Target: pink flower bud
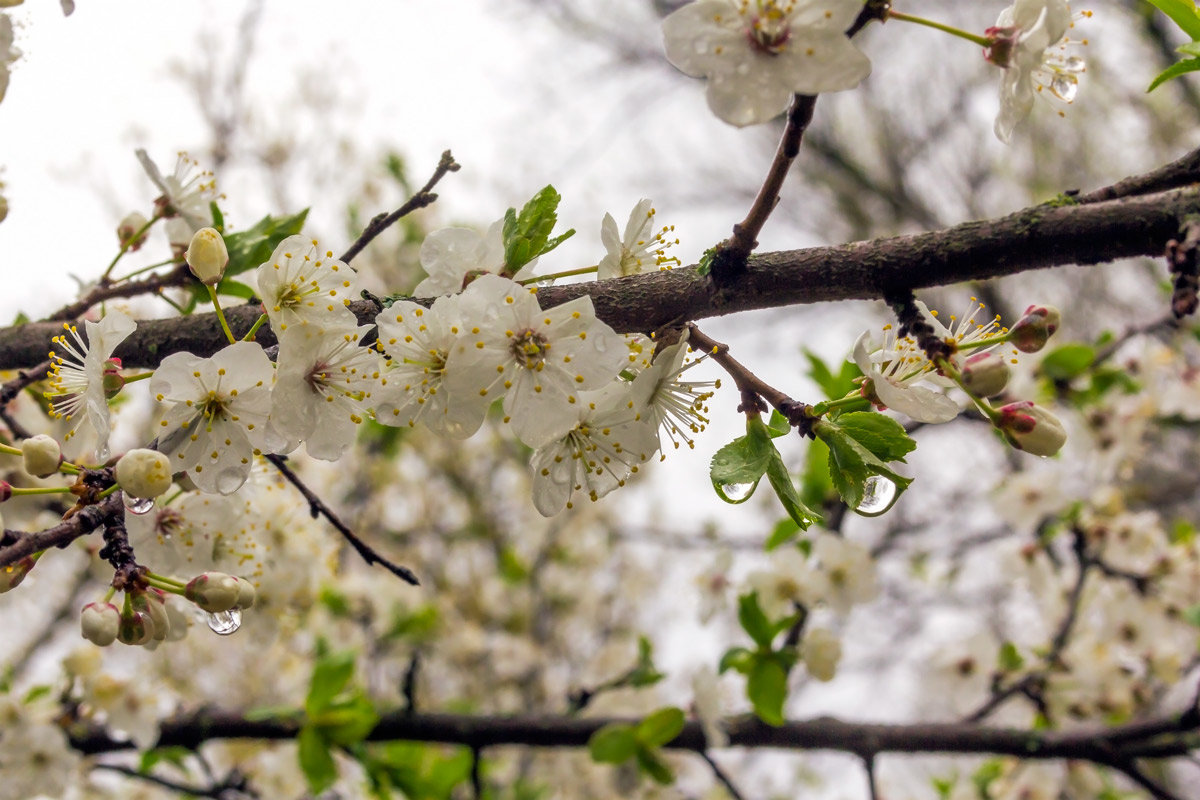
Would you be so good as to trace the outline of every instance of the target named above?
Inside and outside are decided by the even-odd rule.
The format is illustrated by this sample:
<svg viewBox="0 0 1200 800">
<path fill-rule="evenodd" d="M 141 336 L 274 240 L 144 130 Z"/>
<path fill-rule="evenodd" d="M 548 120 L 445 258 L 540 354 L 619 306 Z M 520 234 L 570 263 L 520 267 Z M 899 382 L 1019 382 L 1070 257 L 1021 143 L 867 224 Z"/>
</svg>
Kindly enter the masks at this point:
<svg viewBox="0 0 1200 800">
<path fill-rule="evenodd" d="M 59 443 L 53 438 L 45 434 L 39 434 L 23 441 L 21 445 L 25 472 L 40 478 L 44 478 L 56 473 L 63 460 Z"/>
<path fill-rule="evenodd" d="M 1021 401 L 1009 404 L 999 409 L 1000 416 L 996 426 L 1010 443 L 1018 449 L 1040 456 L 1055 455 L 1065 442 L 1067 437 L 1064 427 L 1055 415 L 1031 401 Z"/>
<path fill-rule="evenodd" d="M 36 563 L 32 556 L 27 556 L 14 563 L 0 568 L 0 594 L 10 591 L 20 585 Z"/>
<path fill-rule="evenodd" d="M 227 248 L 221 235 L 216 229 L 208 227 L 201 229 L 194 234 L 185 254 L 185 258 L 193 274 L 204 284 L 215 285 L 220 282 L 229 259 Z"/>
<path fill-rule="evenodd" d="M 133 645 L 144 645 L 151 641 L 154 635 L 154 623 L 146 613 L 137 610 L 121 616 L 118 629 L 117 640 L 124 644 Z"/>
<path fill-rule="evenodd" d="M 251 608 L 254 604 L 256 600 L 256 590 L 252 583 L 240 577 L 234 577 L 238 584 L 239 590 L 236 607 L 243 610 Z"/>
<path fill-rule="evenodd" d="M 81 631 L 83 638 L 101 647 L 110 645 L 117 639 L 121 622 L 120 610 L 112 603 L 98 603 L 92 602 L 83 607 L 81 614 Z"/>
<path fill-rule="evenodd" d="M 11 498 L 12 494 L 12 485 L 6 481 L 0 481 L 0 502 L 4 502 Z"/>
<path fill-rule="evenodd" d="M 980 397 L 992 397 L 1002 392 L 1010 379 L 1010 369 L 1007 362 L 995 353 L 976 353 L 964 361 L 960 369 L 964 386 L 974 395 Z"/>
<path fill-rule="evenodd" d="M 129 213 L 118 225 L 117 232 L 119 243 L 131 251 L 137 251 L 146 240 L 148 234 L 142 230 L 148 223 L 147 218 L 139 212 L 135 211 Z"/>
<path fill-rule="evenodd" d="M 217 572 L 207 572 L 196 577 L 187 584 L 184 596 L 205 611 L 212 613 L 226 611 L 235 607 L 241 590 L 235 577 Z"/>
<path fill-rule="evenodd" d="M 1008 335 L 1009 341 L 1019 350 L 1026 353 L 1033 353 L 1042 349 L 1050 337 L 1057 331 L 1061 321 L 1061 315 L 1058 309 L 1052 306 L 1042 306 L 1030 305 L 1019 320 L 1010 329 Z"/>
</svg>

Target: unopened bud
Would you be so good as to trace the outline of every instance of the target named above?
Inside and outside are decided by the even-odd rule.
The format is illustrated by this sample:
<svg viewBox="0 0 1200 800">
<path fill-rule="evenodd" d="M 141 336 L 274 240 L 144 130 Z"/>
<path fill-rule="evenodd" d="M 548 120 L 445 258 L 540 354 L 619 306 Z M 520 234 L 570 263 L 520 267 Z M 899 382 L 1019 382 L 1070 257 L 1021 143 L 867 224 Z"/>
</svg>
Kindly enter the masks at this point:
<svg viewBox="0 0 1200 800">
<path fill-rule="evenodd" d="M 978 397 L 991 397 L 1001 393 L 1007 385 L 1011 374 L 1008 364 L 1001 356 L 993 353 L 976 353 L 963 362 L 961 372 L 963 383 L 967 390 Z"/>
<path fill-rule="evenodd" d="M 203 610 L 212 613 L 226 611 L 237 606 L 240 590 L 237 579 L 230 575 L 217 572 L 206 572 L 189 581 L 185 589 L 185 597 Z"/>
<path fill-rule="evenodd" d="M 984 49 L 985 60 L 1001 68 L 1007 68 L 1012 64 L 1013 54 L 1018 43 L 1021 30 L 1016 26 L 997 27 L 986 28 L 985 33 L 988 39 L 988 44 Z"/>
<path fill-rule="evenodd" d="M 185 254 L 185 258 L 193 274 L 204 284 L 215 285 L 220 282 L 229 258 L 227 248 L 221 235 L 216 229 L 209 227 L 198 230 L 193 236 Z"/>
<path fill-rule="evenodd" d="M 25 472 L 40 478 L 44 478 L 56 473 L 63 459 L 59 443 L 49 435 L 39 434 L 23 441 L 21 446 Z"/>
<path fill-rule="evenodd" d="M 101 647 L 110 645 L 117 639 L 121 622 L 120 610 L 112 603 L 100 603 L 92 602 L 83 607 L 81 614 L 81 631 L 83 638 Z"/>
<path fill-rule="evenodd" d="M 154 623 L 146 613 L 134 610 L 127 614 L 123 614 L 120 618 L 117 636 L 117 640 L 124 644 L 131 645 L 144 645 L 151 641 L 154 635 Z"/>
<path fill-rule="evenodd" d="M 13 493 L 11 484 L 6 481 L 0 480 L 0 502 L 4 502 L 11 498 Z M 2 522 L 0 522 L 0 528 L 2 528 Z"/>
<path fill-rule="evenodd" d="M 1048 340 L 1057 330 L 1061 322 L 1061 315 L 1057 307 L 1031 305 L 1026 310 L 1023 316 L 1009 329 L 1008 340 L 1019 350 L 1026 353 L 1033 353 L 1042 349 Z"/>
<path fill-rule="evenodd" d="M 825 682 L 832 680 L 835 675 L 837 666 L 841 656 L 841 646 L 838 637 L 826 628 L 814 628 L 809 630 L 804 639 L 801 650 L 802 658 L 810 675 L 819 680 Z"/>
<path fill-rule="evenodd" d="M 124 378 L 120 373 L 122 366 L 120 358 L 111 358 L 106 360 L 103 366 L 102 379 L 102 384 L 106 399 L 112 399 L 122 390 L 126 382 Z"/>
<path fill-rule="evenodd" d="M 151 588 L 142 593 L 134 594 L 132 601 L 133 608 L 147 615 L 153 625 L 152 638 L 161 641 L 166 639 L 170 631 L 170 624 L 164 602 L 164 594 L 159 590 Z"/>
<path fill-rule="evenodd" d="M 1018 449 L 1040 456 L 1050 456 L 1058 452 L 1066 441 L 1067 434 L 1060 420 L 1050 412 L 1030 401 L 1022 401 L 1009 404 L 999 409 L 999 418 L 995 424 L 1011 444 Z"/>
<path fill-rule="evenodd" d="M 123 455 L 117 463 L 115 474 L 123 492 L 136 498 L 154 498 L 166 492 L 172 484 L 172 476 L 170 460 L 166 455 L 155 450 L 143 449 L 134 449 Z"/>
<path fill-rule="evenodd" d="M 117 233 L 120 245 L 131 251 L 137 251 L 147 239 L 147 233 L 145 228 L 149 220 L 140 212 L 132 211 L 118 224 Z"/>
<path fill-rule="evenodd" d="M 240 577 L 234 577 L 238 584 L 239 590 L 236 607 L 243 610 L 251 608 L 254 604 L 256 600 L 256 591 L 254 586 L 248 581 Z"/>
<path fill-rule="evenodd" d="M 32 556 L 27 556 L 11 564 L 0 568 L 0 595 L 19 586 L 37 562 Z"/>
</svg>

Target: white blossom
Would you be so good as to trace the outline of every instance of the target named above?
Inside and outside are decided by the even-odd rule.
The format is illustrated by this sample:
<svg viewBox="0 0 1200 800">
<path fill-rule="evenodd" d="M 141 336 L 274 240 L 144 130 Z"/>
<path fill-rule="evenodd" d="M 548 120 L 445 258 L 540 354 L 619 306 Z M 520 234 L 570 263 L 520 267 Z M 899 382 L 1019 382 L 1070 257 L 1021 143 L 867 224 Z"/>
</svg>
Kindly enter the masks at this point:
<svg viewBox="0 0 1200 800">
<path fill-rule="evenodd" d="M 706 402 L 720 385 L 720 381 L 687 381 L 679 379 L 684 372 L 699 363 L 698 361 L 685 362 L 688 350 L 686 330 L 680 341 L 665 348 L 656 354 L 651 365 L 636 376 L 632 388 L 636 403 L 650 409 L 657 430 L 661 430 L 676 449 L 684 442 L 690 448 L 694 448 L 693 436 L 703 431 L 708 423 Z"/>
<path fill-rule="evenodd" d="M 818 559 L 820 572 L 826 580 L 823 598 L 839 614 L 846 614 L 853 605 L 866 602 L 874 598 L 878 592 L 874 562 L 866 548 L 841 536 L 822 532 L 816 539 L 812 554 Z"/>
<path fill-rule="evenodd" d="M 359 340 L 373 328 L 369 325 L 356 328 L 331 329 L 318 333 L 305 327 L 292 327 L 281 333 L 275 383 L 272 393 L 272 425 L 285 437 L 304 441 L 308 455 L 330 461 L 339 459 L 353 441 L 359 424 L 363 421 L 381 380 L 382 358 L 376 350 L 361 345 Z"/>
<path fill-rule="evenodd" d="M 165 177 L 143 149 L 138 149 L 135 154 L 149 178 L 163 194 L 157 202 L 164 207 L 165 216 L 179 216 L 187 227 L 185 236 L 180 229 L 170 237 L 173 244 L 187 245 L 193 233 L 212 223 L 210 203 L 218 198 L 215 180 L 211 171 L 198 171 L 198 162 L 188 157 L 186 153 L 179 153 L 173 173 Z"/>
<path fill-rule="evenodd" d="M 812 94 L 855 88 L 870 72 L 870 61 L 844 35 L 862 9 L 862 0 L 701 0 L 680 7 L 662 22 L 668 60 L 687 75 L 708 77 L 707 99 L 710 109 L 720 118 L 739 127 L 767 122 L 785 111 L 793 94 Z"/>
<path fill-rule="evenodd" d="M 135 330 L 136 324 L 132 318 L 120 311 L 111 311 L 98 322 L 85 321 L 86 343 L 80 336 L 76 327 L 63 324 L 68 334 L 55 337 L 53 341 L 60 350 L 51 351 L 50 385 L 45 395 L 51 400 L 53 415 L 75 420 L 67 439 L 72 437 L 85 422 L 97 437 L 97 455 L 107 459 L 107 445 L 110 429 L 110 416 L 105 371 L 115 371 L 121 364 L 111 357 L 117 346 Z"/>
<path fill-rule="evenodd" d="M 229 494 L 237 490 L 250 474 L 256 448 L 272 449 L 267 424 L 271 406 L 270 390 L 274 369 L 260 346 L 250 342 L 236 342 L 206 360 L 187 353 L 176 353 L 165 357 L 150 382 L 150 391 L 160 403 L 169 404 L 161 425 L 158 449 L 172 458 L 175 471 L 187 470 L 201 491 Z"/>
<path fill-rule="evenodd" d="M 828 577 L 810 566 L 806 557 L 796 547 L 786 546 L 774 551 L 771 556 L 771 569 L 751 572 L 747 577 L 748 590 L 757 592 L 760 607 L 770 620 L 778 620 L 793 613 L 796 603 L 809 609 L 828 593 Z"/>
<path fill-rule="evenodd" d="M 273 328 L 280 334 L 292 325 L 314 324 L 319 328 L 353 327 L 356 323 L 354 315 L 347 307 L 353 297 L 358 275 L 346 264 L 334 258 L 332 251 L 319 252 L 317 240 L 294 234 L 286 238 L 277 245 L 270 259 L 258 267 L 255 274 L 264 309 Z"/>
<path fill-rule="evenodd" d="M 653 223 L 656 212 L 649 199 L 641 199 L 631 212 L 622 237 L 618 232 L 617 223 L 611 214 L 606 213 L 601 226 L 601 239 L 607 253 L 598 264 L 597 277 L 602 279 L 638 274 L 653 269 L 667 269 L 681 262 L 678 258 L 666 256 L 666 251 L 680 240 L 667 238 L 673 235 L 674 226 L 666 226 L 656 233 L 653 229 Z"/>
<path fill-rule="evenodd" d="M 886 341 L 882 347 L 872 349 L 869 344 L 869 333 L 863 333 L 856 342 L 853 351 L 853 361 L 871 382 L 871 390 L 880 404 L 905 414 L 916 421 L 931 423 L 947 422 L 955 418 L 959 411 L 958 404 L 943 393 L 918 384 L 922 379 L 927 379 L 933 368 L 921 348 L 909 337 L 893 341 Z"/>
<path fill-rule="evenodd" d="M 483 236 L 473 229 L 453 227 L 432 232 L 423 240 L 419 254 L 419 259 L 428 276 L 414 288 L 414 296 L 425 298 L 458 293 L 463 290 L 467 276 L 485 274 L 500 274 L 505 268 L 505 251 L 503 239 L 503 219 L 492 224 Z M 536 258 L 522 267 L 512 278 L 516 280 L 523 280 L 531 276 L 536 262 Z"/>
<path fill-rule="evenodd" d="M 531 291 L 499 276 L 485 275 L 472 282 L 459 298 L 464 329 L 447 361 L 447 385 L 452 393 L 495 400 L 504 397 L 503 410 L 519 439 L 535 448 L 551 441 L 578 423 L 579 392 L 601 387 L 615 376 L 628 359 L 624 341 L 595 316 L 591 298 L 586 296 L 543 311 Z"/>
</svg>

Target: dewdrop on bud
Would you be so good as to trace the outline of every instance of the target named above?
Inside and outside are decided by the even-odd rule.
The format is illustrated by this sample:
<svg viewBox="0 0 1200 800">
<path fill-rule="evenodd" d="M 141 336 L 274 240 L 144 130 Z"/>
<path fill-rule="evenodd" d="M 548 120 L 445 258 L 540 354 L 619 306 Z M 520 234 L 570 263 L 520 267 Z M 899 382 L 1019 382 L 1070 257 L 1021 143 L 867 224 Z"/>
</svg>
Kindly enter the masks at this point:
<svg viewBox="0 0 1200 800">
<path fill-rule="evenodd" d="M 119 224 L 117 230 L 118 239 L 121 246 L 131 251 L 137 251 L 147 239 L 147 233 L 143 230 L 148 223 L 148 219 L 140 212 L 132 211 Z"/>
<path fill-rule="evenodd" d="M 27 556 L 14 563 L 0 568 L 0 595 L 19 586 L 37 562 L 32 556 Z"/>
<path fill-rule="evenodd" d="M 110 645 L 117 639 L 121 622 L 120 610 L 113 604 L 106 602 L 102 603 L 92 602 L 83 607 L 81 614 L 81 632 L 83 637 L 94 644 L 102 647 Z"/>
<path fill-rule="evenodd" d="M 252 583 L 240 577 L 235 577 L 238 587 L 238 595 L 236 604 L 236 608 L 244 610 L 251 608 L 254 604 L 256 600 L 256 590 Z"/>
<path fill-rule="evenodd" d="M 121 616 L 118 627 L 117 640 L 124 644 L 131 645 L 145 645 L 154 638 L 154 624 L 151 618 L 146 613 L 135 610 Z"/>
<path fill-rule="evenodd" d="M 810 675 L 820 681 L 825 682 L 832 680 L 842 653 L 840 642 L 836 635 L 827 629 L 821 628 L 812 628 L 805 636 L 801 650 L 802 658 Z"/>
<path fill-rule="evenodd" d="M 24 468 L 27 473 L 40 478 L 45 478 L 56 473 L 63 459 L 59 443 L 49 435 L 39 434 L 23 441 L 21 447 L 24 463 Z"/>
<path fill-rule="evenodd" d="M 187 584 L 184 596 L 203 610 L 212 613 L 226 611 L 237 606 L 241 590 L 236 578 L 227 574 L 216 572 L 207 572 L 196 577 Z"/>
<path fill-rule="evenodd" d="M 166 492 L 172 484 L 172 475 L 169 457 L 157 451 L 146 449 L 134 449 L 123 455 L 116 465 L 116 478 L 123 492 L 137 498 L 154 498 Z"/>
<path fill-rule="evenodd" d="M 227 248 L 220 233 L 213 228 L 207 227 L 199 230 L 194 234 L 185 254 L 185 258 L 193 274 L 204 284 L 215 285 L 220 282 L 229 258 Z"/>
<path fill-rule="evenodd" d="M 135 610 L 146 615 L 152 624 L 152 638 L 159 641 L 165 640 L 170 632 L 171 625 L 167 615 L 164 600 L 164 594 L 159 590 L 151 588 L 142 593 L 135 594 L 132 599 L 132 605 Z"/>
<path fill-rule="evenodd" d="M 1048 340 L 1057 330 L 1061 322 L 1061 315 L 1057 307 L 1029 305 L 1023 315 L 1009 330 L 1008 339 L 1018 350 L 1027 353 L 1033 353 L 1042 349 Z"/>
<path fill-rule="evenodd" d="M 1067 434 L 1060 420 L 1050 412 L 1030 401 L 1021 401 L 1008 404 L 999 409 L 999 418 L 995 424 L 1009 442 L 1018 449 L 1040 456 L 1050 456 L 1058 452 L 1066 441 Z"/>
<path fill-rule="evenodd" d="M 1008 364 L 1002 357 L 993 353 L 976 353 L 962 363 L 961 372 L 964 387 L 977 397 L 992 397 L 1001 393 L 1007 385 L 1011 374 Z"/>
</svg>

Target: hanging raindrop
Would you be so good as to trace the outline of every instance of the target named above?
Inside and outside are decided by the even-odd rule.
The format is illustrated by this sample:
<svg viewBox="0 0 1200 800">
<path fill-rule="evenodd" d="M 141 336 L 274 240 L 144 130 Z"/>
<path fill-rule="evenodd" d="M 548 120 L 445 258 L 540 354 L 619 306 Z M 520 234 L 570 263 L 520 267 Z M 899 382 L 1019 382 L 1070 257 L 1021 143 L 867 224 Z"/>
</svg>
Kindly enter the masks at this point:
<svg viewBox="0 0 1200 800">
<path fill-rule="evenodd" d="M 878 475 L 870 475 L 863 485 L 863 498 L 855 510 L 859 515 L 870 516 L 876 516 L 888 510 L 894 502 L 897 496 L 897 486 L 891 479 Z"/>
<path fill-rule="evenodd" d="M 143 498 L 135 497 L 123 492 L 123 502 L 127 511 L 136 515 L 143 515 L 148 513 L 153 510 L 155 503 L 153 498 Z"/>
<path fill-rule="evenodd" d="M 757 481 L 752 483 L 737 483 L 721 484 L 719 488 L 725 500 L 731 503 L 741 503 L 750 497 L 757 485 Z"/>
<path fill-rule="evenodd" d="M 237 607 L 229 610 L 220 612 L 210 612 L 206 614 L 207 619 L 207 623 L 211 630 L 220 635 L 230 635 L 239 629 L 242 619 L 242 612 Z"/>
</svg>

